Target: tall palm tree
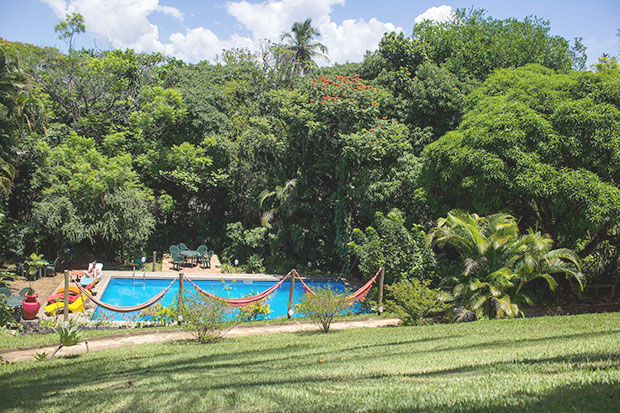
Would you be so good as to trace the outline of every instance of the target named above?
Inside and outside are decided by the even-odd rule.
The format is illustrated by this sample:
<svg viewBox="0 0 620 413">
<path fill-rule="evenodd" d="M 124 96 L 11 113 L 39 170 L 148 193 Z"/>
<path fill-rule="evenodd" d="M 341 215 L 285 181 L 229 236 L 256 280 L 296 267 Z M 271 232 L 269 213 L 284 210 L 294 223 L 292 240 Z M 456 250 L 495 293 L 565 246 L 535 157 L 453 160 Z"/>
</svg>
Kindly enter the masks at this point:
<svg viewBox="0 0 620 413">
<path fill-rule="evenodd" d="M 290 33 L 286 32 L 281 35 L 281 40 L 286 44 L 284 46 L 290 55 L 290 58 L 296 72 L 302 75 L 312 71 L 316 64 L 313 59 L 316 57 L 326 57 L 327 47 L 315 40 L 320 34 L 318 30 L 312 26 L 310 17 L 302 23 L 298 22 L 294 23 Z"/>
</svg>

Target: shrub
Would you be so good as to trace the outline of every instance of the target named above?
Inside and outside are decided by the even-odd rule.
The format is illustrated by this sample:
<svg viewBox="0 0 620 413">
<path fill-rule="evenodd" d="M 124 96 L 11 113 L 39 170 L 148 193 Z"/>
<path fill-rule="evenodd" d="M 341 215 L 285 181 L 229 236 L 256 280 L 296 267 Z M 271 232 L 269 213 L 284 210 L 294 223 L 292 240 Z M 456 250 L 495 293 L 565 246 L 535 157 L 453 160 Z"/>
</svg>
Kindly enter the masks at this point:
<svg viewBox="0 0 620 413">
<path fill-rule="evenodd" d="M 199 342 L 203 343 L 210 342 L 220 337 L 227 331 L 231 329 L 239 323 L 232 307 L 224 301 L 211 298 L 199 292 L 194 292 L 185 296 L 183 304 L 180 311 L 183 323 L 189 326 L 194 332 Z"/>
<path fill-rule="evenodd" d="M 263 258 L 258 254 L 252 254 L 252 255 L 248 257 L 246 268 L 246 270 L 250 273 L 262 273 L 265 271 L 265 267 L 263 265 Z"/>
<path fill-rule="evenodd" d="M 332 321 L 337 314 L 349 308 L 350 304 L 346 294 L 339 293 L 329 287 L 325 288 L 319 288 L 315 290 L 315 294 L 308 293 L 303 296 L 300 303 L 295 306 L 298 312 L 305 316 L 313 319 L 322 329 L 325 333 L 329 332 Z"/>
<path fill-rule="evenodd" d="M 243 321 L 248 321 L 259 320 L 263 319 L 271 312 L 269 304 L 265 304 L 265 300 L 262 300 L 239 308 L 239 318 Z M 247 296 L 251 296 L 257 294 L 253 291 Z"/>
<path fill-rule="evenodd" d="M 387 284 L 404 279 L 431 279 L 435 274 L 436 261 L 432 250 L 426 246 L 425 235 L 421 228 L 415 224 L 410 230 L 406 227 L 404 218 L 401 211 L 394 209 L 386 215 L 378 212 L 375 216 L 375 227 L 368 227 L 365 231 L 355 228 L 352 234 L 352 241 L 347 245 L 351 252 L 359 258 L 359 268 L 365 274 L 374 274 L 381 267 L 385 268 L 386 276 L 385 280 Z"/>
<path fill-rule="evenodd" d="M 149 307 L 145 309 L 140 312 L 139 317 L 151 317 L 153 323 L 165 325 L 173 324 L 177 322 L 179 313 L 176 303 L 176 296 L 172 303 L 168 306 L 164 306 L 159 303 L 153 306 Z"/>
<path fill-rule="evenodd" d="M 429 288 L 430 281 L 421 281 L 414 279 L 412 280 L 402 280 L 385 288 L 390 298 L 386 300 L 386 310 L 401 319 L 405 325 L 420 325 L 429 314 L 445 310 L 448 307 L 445 302 L 447 297 L 443 292 L 438 289 Z"/>
<path fill-rule="evenodd" d="M 68 327 L 70 326 L 63 326 L 57 330 L 59 337 L 59 345 L 56 349 L 50 356 L 50 362 L 57 352 L 62 348 L 66 346 L 73 346 L 79 343 L 81 339 L 81 330 L 76 326 Z"/>
<path fill-rule="evenodd" d="M 15 311 L 11 306 L 9 306 L 4 295 L 0 295 L 0 327 L 5 327 L 9 328 L 14 327 L 18 327 L 20 323 L 16 322 Z"/>
</svg>

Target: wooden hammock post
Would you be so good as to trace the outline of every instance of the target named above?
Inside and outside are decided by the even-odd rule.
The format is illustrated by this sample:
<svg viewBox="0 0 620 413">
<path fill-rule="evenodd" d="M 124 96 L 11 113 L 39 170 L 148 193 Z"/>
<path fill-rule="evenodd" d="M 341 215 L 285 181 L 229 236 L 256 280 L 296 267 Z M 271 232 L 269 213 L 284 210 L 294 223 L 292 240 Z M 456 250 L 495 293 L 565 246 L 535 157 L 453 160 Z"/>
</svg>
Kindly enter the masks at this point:
<svg viewBox="0 0 620 413">
<path fill-rule="evenodd" d="M 293 313 L 292 306 L 294 288 L 296 271 L 294 268 L 291 273 L 290 290 L 289 295 L 287 316 L 289 320 L 291 318 Z"/>
<path fill-rule="evenodd" d="M 379 287 L 378 308 L 378 314 L 381 314 L 383 311 L 383 295 L 384 281 L 385 269 L 381 267 L 381 271 L 379 277 Z"/>
<path fill-rule="evenodd" d="M 64 312 L 63 318 L 64 322 L 68 322 L 69 318 L 68 313 L 68 308 L 69 302 L 68 304 L 69 284 L 69 271 L 65 269 L 64 274 L 64 309 L 63 314 Z"/>
<path fill-rule="evenodd" d="M 183 273 L 179 273 L 179 289 L 177 307 L 177 311 L 180 313 L 182 309 L 183 303 L 183 293 L 184 275 Z"/>
<path fill-rule="evenodd" d="M 153 251 L 153 261 L 152 261 L 153 263 L 152 272 L 155 272 L 156 270 L 156 263 L 157 255 L 156 251 Z"/>
</svg>

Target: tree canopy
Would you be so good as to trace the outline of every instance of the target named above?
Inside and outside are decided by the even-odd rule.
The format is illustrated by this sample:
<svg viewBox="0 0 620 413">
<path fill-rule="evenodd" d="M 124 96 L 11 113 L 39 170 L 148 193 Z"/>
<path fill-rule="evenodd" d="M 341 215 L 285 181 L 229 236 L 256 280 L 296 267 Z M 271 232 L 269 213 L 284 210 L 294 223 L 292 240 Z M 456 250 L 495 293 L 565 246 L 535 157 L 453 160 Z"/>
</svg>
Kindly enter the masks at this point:
<svg viewBox="0 0 620 413">
<path fill-rule="evenodd" d="M 615 274 L 620 260 L 620 169 L 620 72 L 612 57 L 604 57 L 592 71 L 578 70 L 585 49 L 551 33 L 549 22 L 533 17 L 520 20 L 491 18 L 484 10 L 458 10 L 451 19 L 440 23 L 427 21 L 414 25 L 410 36 L 386 32 L 377 49 L 358 63 L 318 67 L 313 60 L 326 51 L 310 19 L 295 24 L 279 43 L 263 43 L 259 52 L 237 49 L 223 51 L 218 62 L 189 64 L 157 53 L 149 54 L 126 50 L 59 50 L 6 41 L 0 43 L 0 219 L 0 254 L 9 261 L 37 252 L 52 256 L 61 244 L 71 241 L 83 257 L 96 252 L 119 262 L 150 250 L 166 251 L 171 243 L 206 244 L 226 262 L 235 259 L 276 272 L 310 264 L 323 272 L 368 272 L 373 265 L 391 265 L 393 280 L 425 278 L 436 286 L 454 286 L 462 262 L 452 249 L 429 251 L 421 240 L 439 218 L 456 208 L 487 217 L 498 213 L 513 216 L 521 234 L 541 233 L 542 244 L 575 249 L 584 260 L 584 273 Z M 77 14 L 58 24 L 59 34 L 70 40 L 84 29 Z"/>
</svg>

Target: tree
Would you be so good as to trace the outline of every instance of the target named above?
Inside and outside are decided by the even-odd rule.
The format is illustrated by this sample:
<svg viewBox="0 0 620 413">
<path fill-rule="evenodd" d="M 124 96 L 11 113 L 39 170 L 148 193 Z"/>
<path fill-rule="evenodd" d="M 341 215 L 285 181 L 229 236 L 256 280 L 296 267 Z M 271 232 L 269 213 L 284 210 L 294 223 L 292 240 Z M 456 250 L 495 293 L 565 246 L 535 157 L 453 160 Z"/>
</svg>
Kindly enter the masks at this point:
<svg viewBox="0 0 620 413">
<path fill-rule="evenodd" d="M 67 42 L 69 52 L 73 51 L 73 44 L 74 36 L 80 33 L 84 33 L 86 28 L 82 15 L 78 13 L 72 13 L 66 15 L 65 20 L 63 20 L 54 27 L 54 31 L 58 33 L 58 38 Z"/>
<path fill-rule="evenodd" d="M 581 72 L 563 75 L 537 65 L 528 65 L 518 69 L 505 69 L 497 72 L 469 97 L 469 105 L 459 129 L 448 133 L 424 149 L 421 179 L 428 200 L 436 216 L 442 215 L 451 208 L 476 210 L 483 214 L 503 210 L 520 217 L 522 227 L 538 228 L 558 241 L 559 245 L 577 250 L 581 259 L 590 254 L 604 241 L 611 238 L 620 222 L 620 163 L 616 162 L 620 153 L 620 71 L 608 70 L 597 73 Z"/>
<path fill-rule="evenodd" d="M 294 23 L 291 29 L 291 33 L 283 33 L 280 39 L 286 43 L 284 47 L 290 52 L 290 57 L 293 62 L 295 70 L 302 75 L 312 71 L 316 64 L 313 58 L 320 57 L 324 57 L 327 52 L 327 47 L 313 39 L 321 35 L 317 29 L 312 26 L 310 17 L 303 22 L 298 22 Z"/>
<path fill-rule="evenodd" d="M 453 210 L 444 218 L 438 219 L 436 226 L 427 236 L 428 244 L 442 247 L 448 244 L 455 248 L 463 260 L 463 273 L 455 275 L 458 282 L 453 291 L 457 304 L 475 312 L 479 315 L 493 318 L 514 317 L 522 314 L 521 303 L 533 304 L 533 300 L 523 291 L 525 285 L 538 278 L 544 279 L 551 290 L 555 290 L 557 283 L 552 275 L 562 273 L 568 278 L 576 280 L 582 288 L 585 279 L 581 271 L 578 257 L 573 251 L 566 249 L 551 250 L 554 241 L 548 236 L 531 230 L 526 234 L 521 236 L 515 218 L 507 214 L 500 213 L 482 217 L 459 210 Z"/>
<path fill-rule="evenodd" d="M 538 63 L 563 73 L 569 72 L 573 64 L 579 65 L 585 55 L 583 46 L 576 38 L 575 49 L 571 50 L 569 42 L 561 37 L 550 35 L 549 21 L 528 17 L 521 21 L 512 18 L 503 20 L 492 18 L 482 9 L 458 9 L 451 18 L 443 22 L 425 21 L 414 26 L 410 38 L 401 33 L 387 33 L 380 42 L 377 52 L 367 55 L 364 61 L 364 71 L 376 77 L 377 82 L 390 90 L 401 99 L 399 119 L 407 124 L 421 129 L 432 128 L 430 141 L 434 141 L 448 131 L 456 128 L 462 119 L 465 97 L 498 68 L 519 67 L 529 63 Z"/>
</svg>

